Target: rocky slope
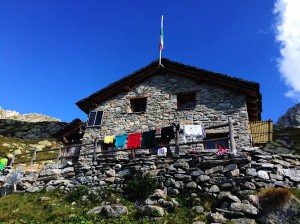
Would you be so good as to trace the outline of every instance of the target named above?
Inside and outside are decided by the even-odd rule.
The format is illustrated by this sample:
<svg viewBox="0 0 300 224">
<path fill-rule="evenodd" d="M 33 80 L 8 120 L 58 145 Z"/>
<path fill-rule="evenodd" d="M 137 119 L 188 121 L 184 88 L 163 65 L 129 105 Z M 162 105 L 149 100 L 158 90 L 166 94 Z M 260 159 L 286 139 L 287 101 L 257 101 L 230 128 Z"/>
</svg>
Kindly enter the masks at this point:
<svg viewBox="0 0 300 224">
<path fill-rule="evenodd" d="M 36 149 L 41 150 L 45 148 L 49 148 L 58 147 L 56 140 L 51 136 L 60 130 L 68 124 L 57 119 L 45 115 L 33 113 L 29 114 L 24 114 L 22 115 L 15 111 L 8 110 L 4 110 L 0 108 L 0 157 L 6 155 L 11 156 L 14 152 L 17 154 L 28 152 Z"/>
<path fill-rule="evenodd" d="M 59 119 L 50 117 L 49 116 L 35 113 L 25 114 L 20 115 L 18 111 L 5 110 L 0 107 L 0 119 L 7 119 L 20 121 L 29 122 L 43 122 L 47 121 L 56 122 L 62 122 Z"/>
<path fill-rule="evenodd" d="M 20 115 L 18 112 L 9 110 L 4 110 L 0 108 L 0 135 L 3 137 L 9 137 L 25 139 L 49 138 L 55 133 L 65 126 L 68 123 L 62 122 L 58 119 L 50 117 L 45 115 L 33 113 Z"/>
<path fill-rule="evenodd" d="M 284 115 L 279 118 L 276 124 L 278 127 L 285 128 L 287 127 L 300 128 L 300 103 L 299 103 L 289 109 L 288 110 Z"/>
</svg>

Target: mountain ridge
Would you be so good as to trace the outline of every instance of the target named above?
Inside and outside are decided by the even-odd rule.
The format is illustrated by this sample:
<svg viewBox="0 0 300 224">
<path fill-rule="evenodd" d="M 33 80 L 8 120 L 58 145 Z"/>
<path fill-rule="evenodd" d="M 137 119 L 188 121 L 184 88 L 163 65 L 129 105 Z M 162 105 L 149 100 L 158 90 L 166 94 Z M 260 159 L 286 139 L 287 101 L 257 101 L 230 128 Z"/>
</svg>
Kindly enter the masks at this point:
<svg viewBox="0 0 300 224">
<path fill-rule="evenodd" d="M 24 114 L 20 114 L 19 112 L 12 110 L 5 110 L 0 107 L 0 119 L 7 119 L 20 121 L 29 122 L 39 122 L 50 121 L 61 122 L 61 120 L 56 118 L 51 117 L 46 115 L 35 113 Z"/>
</svg>

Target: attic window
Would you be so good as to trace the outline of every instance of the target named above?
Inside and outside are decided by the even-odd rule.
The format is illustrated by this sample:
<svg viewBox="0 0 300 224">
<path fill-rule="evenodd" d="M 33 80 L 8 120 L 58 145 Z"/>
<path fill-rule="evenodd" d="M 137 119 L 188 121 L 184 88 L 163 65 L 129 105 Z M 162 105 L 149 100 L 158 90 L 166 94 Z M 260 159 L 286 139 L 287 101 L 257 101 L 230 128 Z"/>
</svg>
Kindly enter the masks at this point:
<svg viewBox="0 0 300 224">
<path fill-rule="evenodd" d="M 102 122 L 103 115 L 103 111 L 91 111 L 89 114 L 89 115 L 87 123 L 87 127 L 98 126 L 100 126 Z"/>
<path fill-rule="evenodd" d="M 131 112 L 133 113 L 144 112 L 146 111 L 146 108 L 147 98 L 145 97 L 141 98 L 138 98 L 130 99 L 131 108 Z"/>
<path fill-rule="evenodd" d="M 178 94 L 177 97 L 177 109 L 180 110 L 194 109 L 196 105 L 196 93 L 188 93 L 184 94 Z"/>
</svg>

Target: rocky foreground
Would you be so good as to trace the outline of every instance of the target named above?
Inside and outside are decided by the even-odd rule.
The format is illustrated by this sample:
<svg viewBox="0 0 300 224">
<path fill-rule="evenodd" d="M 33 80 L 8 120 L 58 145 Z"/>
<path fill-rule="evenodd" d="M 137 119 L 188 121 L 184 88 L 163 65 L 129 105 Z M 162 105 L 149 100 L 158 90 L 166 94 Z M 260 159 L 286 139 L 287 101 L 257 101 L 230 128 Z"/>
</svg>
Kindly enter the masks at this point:
<svg viewBox="0 0 300 224">
<path fill-rule="evenodd" d="M 109 187 L 119 192 L 126 194 L 126 187 L 125 180 L 148 173 L 157 178 L 161 187 L 154 192 L 150 197 L 143 201 L 137 209 L 146 210 L 148 215 L 154 217 L 160 217 L 177 206 L 176 197 L 182 195 L 191 200 L 192 210 L 200 214 L 208 215 L 211 222 L 224 223 L 230 220 L 234 223 L 254 223 L 271 219 L 276 223 L 285 223 L 300 215 L 300 205 L 297 199 L 292 198 L 285 209 L 290 212 L 274 212 L 263 214 L 259 198 L 256 194 L 259 190 L 270 187 L 293 188 L 300 188 L 300 156 L 289 154 L 271 154 L 256 147 L 242 149 L 235 158 L 229 154 L 220 156 L 213 152 L 203 152 L 199 155 L 186 155 L 179 158 L 159 158 L 143 155 L 133 160 L 124 159 L 120 160 L 113 158 L 98 158 L 96 162 L 85 162 L 45 165 L 41 171 L 21 172 L 22 177 L 17 185 L 18 191 L 37 192 L 43 189 L 49 191 L 58 188 L 62 191 L 67 192 L 78 186 L 88 186 L 92 189 L 99 190 Z M 111 217 L 116 217 L 127 214 L 127 207 L 121 204 L 101 205 L 87 212 L 87 214 L 104 213 Z M 218 199 L 218 206 L 212 210 L 205 210 L 197 196 L 201 192 Z M 6 170 L 7 175 L 1 176 L 2 186 L 2 195 L 13 188 L 7 181 L 10 175 L 14 175 L 14 169 Z"/>
</svg>

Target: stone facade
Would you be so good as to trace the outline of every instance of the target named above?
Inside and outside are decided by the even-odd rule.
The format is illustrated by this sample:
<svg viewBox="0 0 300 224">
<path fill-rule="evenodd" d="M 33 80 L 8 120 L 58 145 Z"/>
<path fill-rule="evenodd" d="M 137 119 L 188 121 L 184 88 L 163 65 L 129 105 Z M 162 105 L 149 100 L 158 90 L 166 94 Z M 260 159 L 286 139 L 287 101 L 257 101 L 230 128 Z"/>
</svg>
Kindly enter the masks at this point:
<svg viewBox="0 0 300 224">
<path fill-rule="evenodd" d="M 101 140 L 106 135 L 116 135 L 122 133 L 130 133 L 147 131 L 168 126 L 175 123 L 192 119 L 193 124 L 200 124 L 207 127 L 228 122 L 229 116 L 235 123 L 235 133 L 237 148 L 250 146 L 250 141 L 248 123 L 248 117 L 246 101 L 246 97 L 231 90 L 217 86 L 209 85 L 204 82 L 198 82 L 192 79 L 172 74 L 155 75 L 132 87 L 129 91 L 125 91 L 97 105 L 96 111 L 104 111 L 103 120 L 101 126 L 96 128 L 91 127 L 86 129 L 84 137 L 85 141 L 91 140 L 96 136 Z M 192 92 L 196 93 L 196 107 L 192 110 L 177 110 L 177 94 Z M 134 97 L 147 97 L 146 113 L 131 113 L 130 99 Z M 222 128 L 221 132 L 228 132 L 228 128 Z"/>
</svg>

